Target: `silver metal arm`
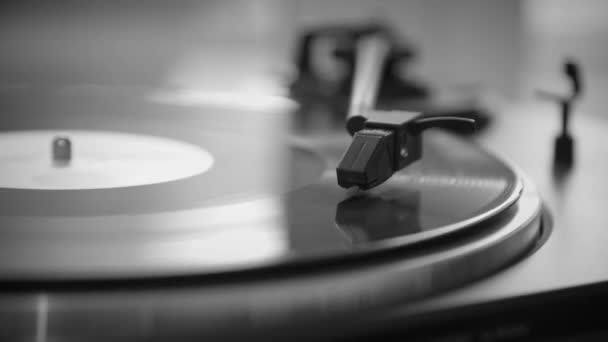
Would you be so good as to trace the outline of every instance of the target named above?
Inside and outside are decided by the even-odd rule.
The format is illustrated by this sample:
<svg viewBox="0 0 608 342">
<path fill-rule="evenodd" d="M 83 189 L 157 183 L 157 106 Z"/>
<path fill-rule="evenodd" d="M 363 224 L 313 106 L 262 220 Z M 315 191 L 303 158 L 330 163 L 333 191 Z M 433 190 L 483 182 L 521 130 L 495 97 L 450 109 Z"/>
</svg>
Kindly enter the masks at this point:
<svg viewBox="0 0 608 342">
<path fill-rule="evenodd" d="M 381 74 L 390 51 L 390 44 L 386 36 L 380 33 L 362 37 L 357 43 L 354 71 L 348 115 L 347 116 L 347 129 L 351 135 L 362 128 L 366 118 L 366 113 L 374 109 L 377 100 L 381 79 Z"/>
</svg>

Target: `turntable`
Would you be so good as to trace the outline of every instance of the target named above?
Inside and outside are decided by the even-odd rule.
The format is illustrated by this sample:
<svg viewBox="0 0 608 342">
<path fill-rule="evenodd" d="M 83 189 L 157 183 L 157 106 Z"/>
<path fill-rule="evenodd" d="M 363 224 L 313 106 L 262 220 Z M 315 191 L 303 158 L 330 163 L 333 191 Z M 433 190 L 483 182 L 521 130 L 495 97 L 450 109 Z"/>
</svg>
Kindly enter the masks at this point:
<svg viewBox="0 0 608 342">
<path fill-rule="evenodd" d="M 0 323 L 2 340 L 155 340 L 326 339 L 370 337 L 496 341 L 549 335 L 547 326 L 568 320 L 571 333 L 580 327 L 598 330 L 602 324 L 563 308 L 562 301 L 586 313 L 583 303 L 603 303 L 608 272 L 604 207 L 607 188 L 601 180 L 608 170 L 602 138 L 603 121 L 577 117 L 576 130 L 582 137 L 574 167 L 557 178 L 550 176 L 553 113 L 543 114 L 543 109 L 503 108 L 515 114 L 505 116 L 476 141 L 439 130 L 421 130 L 446 123 L 468 125 L 470 120 L 428 117 L 421 114 L 373 112 L 379 70 L 388 48 L 373 34 L 360 45 L 349 122 L 350 133 L 304 134 L 291 132 L 291 115 L 285 112 L 256 112 L 213 106 L 195 107 L 172 104 L 141 94 L 65 89 L 42 91 L 22 89 L 4 91 L 1 99 L 0 168 Z"/>
</svg>

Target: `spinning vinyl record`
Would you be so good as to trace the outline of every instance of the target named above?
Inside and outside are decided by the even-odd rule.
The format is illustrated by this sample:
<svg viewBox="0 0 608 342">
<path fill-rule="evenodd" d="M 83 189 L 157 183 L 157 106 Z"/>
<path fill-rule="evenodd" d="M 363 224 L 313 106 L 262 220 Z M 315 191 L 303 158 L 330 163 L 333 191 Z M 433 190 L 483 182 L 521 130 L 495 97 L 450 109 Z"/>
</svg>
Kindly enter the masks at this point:
<svg viewBox="0 0 608 342">
<path fill-rule="evenodd" d="M 447 250 L 474 236 L 494 237 L 493 243 L 504 242 L 507 235 L 485 223 L 494 219 L 509 227 L 511 236 L 524 227 L 527 238 L 504 255 L 503 263 L 529 248 L 537 228 L 540 203 L 513 168 L 473 144 L 438 131 L 425 136 L 422 160 L 395 175 L 383 185 L 369 191 L 345 190 L 336 185 L 335 165 L 351 139 L 345 132 L 322 137 L 290 135 L 291 116 L 286 113 L 267 113 L 212 107 L 186 107 L 118 96 L 56 94 L 32 99 L 13 95 L 0 103 L 3 124 L 0 134 L 0 210 L 0 279 L 8 280 L 52 281 L 166 278 L 176 276 L 207 276 L 285 267 L 359 261 L 386 252 L 420 253 L 421 248 L 433 250 L 445 245 Z M 57 144 L 69 144 L 69 158 L 58 158 Z"/>
</svg>

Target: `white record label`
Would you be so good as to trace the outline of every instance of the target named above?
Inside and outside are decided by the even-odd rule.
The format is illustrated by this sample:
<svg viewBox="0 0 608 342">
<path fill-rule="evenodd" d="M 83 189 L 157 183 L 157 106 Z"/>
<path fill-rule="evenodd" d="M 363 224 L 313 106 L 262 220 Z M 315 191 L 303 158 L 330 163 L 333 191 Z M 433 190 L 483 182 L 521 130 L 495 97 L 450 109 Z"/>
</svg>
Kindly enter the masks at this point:
<svg viewBox="0 0 608 342">
<path fill-rule="evenodd" d="M 5 131 L 0 134 L 0 188 L 62 190 L 93 189 L 113 188 L 154 184 L 182 179 L 203 173 L 213 166 L 213 158 L 210 153 L 195 145 L 162 137 L 117 132 L 68 130 Z M 60 163 L 53 157 L 53 141 L 59 137 L 68 139 L 71 144 L 71 159 Z"/>
</svg>

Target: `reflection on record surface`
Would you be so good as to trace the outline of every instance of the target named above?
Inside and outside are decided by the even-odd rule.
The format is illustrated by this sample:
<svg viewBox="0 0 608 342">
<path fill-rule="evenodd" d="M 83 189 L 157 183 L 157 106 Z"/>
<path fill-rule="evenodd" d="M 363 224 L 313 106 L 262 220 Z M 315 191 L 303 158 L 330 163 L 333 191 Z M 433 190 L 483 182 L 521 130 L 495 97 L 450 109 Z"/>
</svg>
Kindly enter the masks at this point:
<svg viewBox="0 0 608 342">
<path fill-rule="evenodd" d="M 465 229 L 502 211 L 516 200 L 520 190 L 519 180 L 509 167 L 473 145 L 443 133 L 430 133 L 425 137 L 423 160 L 397 173 L 387 183 L 365 192 L 337 187 L 334 166 L 350 139 L 345 133 L 331 139 L 289 136 L 292 116 L 286 113 L 261 113 L 215 107 L 179 106 L 146 102 L 126 97 L 92 97 L 79 93 L 75 95 L 48 96 L 32 101 L 14 96 L 0 104 L 5 117 L 3 135 L 28 130 L 130 132 L 188 144 L 208 152 L 213 159 L 213 166 L 205 171 L 174 180 L 143 185 L 95 189 L 40 189 L 0 188 L 0 224 L 4 238 L 0 243 L 0 270 L 5 278 L 111 278 L 224 272 L 338 257 L 363 255 L 390 248 L 400 248 Z"/>
</svg>

